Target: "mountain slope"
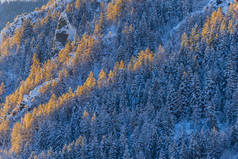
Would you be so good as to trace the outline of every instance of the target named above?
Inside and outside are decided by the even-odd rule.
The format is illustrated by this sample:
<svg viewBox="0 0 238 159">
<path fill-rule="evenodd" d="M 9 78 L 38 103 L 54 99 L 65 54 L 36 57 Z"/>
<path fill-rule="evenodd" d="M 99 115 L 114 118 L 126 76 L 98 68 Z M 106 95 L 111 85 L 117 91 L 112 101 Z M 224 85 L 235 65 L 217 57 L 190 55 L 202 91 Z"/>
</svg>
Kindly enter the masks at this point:
<svg viewBox="0 0 238 159">
<path fill-rule="evenodd" d="M 47 2 L 46 0 L 42 0 L 40 1 L 22 1 L 8 2 L 0 3 L 0 15 L 1 13 L 0 22 L 0 29 L 1 29 L 5 26 L 8 21 L 12 22 L 15 17 L 20 14 L 33 11 L 35 8 L 40 7 Z"/>
<path fill-rule="evenodd" d="M 172 0 L 165 1 L 161 0 L 149 1 L 130 0 L 98 1 L 71 0 L 67 1 L 59 0 L 50 0 L 46 6 L 39 10 L 26 15 L 19 16 L 1 32 L 0 63 L 0 82 L 4 83 L 0 86 L 1 99 L 1 118 L 0 131 L 1 157 L 10 158 L 143 158 L 226 158 L 230 156 L 234 158 L 237 153 L 238 114 L 237 103 L 238 84 L 237 67 L 237 13 L 238 3 L 235 1 L 226 8 L 226 2 L 210 1 L 202 11 L 198 11 L 204 3 L 196 7 L 196 1 L 184 0 L 180 2 Z M 196 23 L 199 18 L 200 22 Z"/>
</svg>

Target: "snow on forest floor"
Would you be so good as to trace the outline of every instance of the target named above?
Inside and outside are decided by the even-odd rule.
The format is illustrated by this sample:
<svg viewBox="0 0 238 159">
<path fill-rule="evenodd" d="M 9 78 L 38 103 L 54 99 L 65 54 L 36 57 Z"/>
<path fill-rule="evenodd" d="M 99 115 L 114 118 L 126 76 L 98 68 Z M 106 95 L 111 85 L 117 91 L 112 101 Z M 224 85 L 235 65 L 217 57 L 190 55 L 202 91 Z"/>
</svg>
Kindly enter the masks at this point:
<svg viewBox="0 0 238 159">
<path fill-rule="evenodd" d="M 51 84 L 53 81 L 54 80 L 45 82 L 42 84 L 36 87 L 31 91 L 30 92 L 28 95 L 24 95 L 23 100 L 22 104 L 23 103 L 29 107 L 33 106 L 32 105 L 32 101 L 35 97 L 40 96 L 39 90 L 43 87 L 48 84 Z"/>
<path fill-rule="evenodd" d="M 23 96 L 23 100 L 19 106 L 14 109 L 8 117 L 8 118 L 16 121 L 17 120 L 21 118 L 28 110 L 33 108 L 33 107 L 32 103 L 35 98 L 39 96 L 40 96 L 40 94 L 39 90 L 43 87 L 48 84 L 50 84 L 54 81 L 59 81 L 56 79 L 53 80 L 45 82 L 42 84 L 36 87 L 31 91 L 30 92 L 29 94 Z"/>
<path fill-rule="evenodd" d="M 178 123 L 174 126 L 174 139 L 178 139 L 180 137 L 184 135 L 189 136 L 193 134 L 198 129 L 202 130 L 200 129 L 206 130 L 209 128 L 205 126 L 206 124 L 206 120 L 202 120 L 201 119 L 200 124 L 195 124 L 191 121 L 182 121 Z M 223 131 L 229 127 L 227 123 L 223 123 L 219 122 L 217 124 L 217 130 L 219 131 Z M 195 128 L 194 125 L 201 125 Z"/>
</svg>

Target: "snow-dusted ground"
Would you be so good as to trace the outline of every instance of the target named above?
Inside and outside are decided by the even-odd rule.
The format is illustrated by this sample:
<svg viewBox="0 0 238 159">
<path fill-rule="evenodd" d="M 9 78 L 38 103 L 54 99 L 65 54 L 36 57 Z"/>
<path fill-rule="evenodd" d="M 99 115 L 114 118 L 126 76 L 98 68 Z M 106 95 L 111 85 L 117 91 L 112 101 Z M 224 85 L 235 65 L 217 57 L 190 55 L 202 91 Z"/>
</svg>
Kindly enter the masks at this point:
<svg viewBox="0 0 238 159">
<path fill-rule="evenodd" d="M 227 151 L 221 156 L 221 158 L 219 159 L 237 159 L 238 158 L 238 154 L 234 154 L 233 152 Z"/>
<path fill-rule="evenodd" d="M 116 37 L 117 35 L 117 30 L 116 26 L 111 26 L 109 30 L 108 31 L 108 35 L 107 33 L 106 39 Z"/>
<path fill-rule="evenodd" d="M 45 82 L 42 84 L 38 86 L 31 91 L 30 92 L 28 95 L 24 95 L 23 98 L 22 104 L 29 106 L 27 107 L 32 107 L 32 101 L 35 97 L 40 96 L 39 90 L 47 84 L 51 84 L 54 80 Z M 56 80 L 55 80 L 56 82 L 58 81 Z"/>
<path fill-rule="evenodd" d="M 173 135 L 174 133 L 174 139 L 179 139 L 177 138 L 185 134 L 189 136 L 190 135 L 192 135 L 195 131 L 196 133 L 196 129 L 203 129 L 205 130 L 209 128 L 203 126 L 206 125 L 206 120 L 201 120 L 200 123 L 200 127 L 194 128 L 193 126 L 198 124 L 195 124 L 191 121 L 182 121 L 178 123 L 175 125 Z M 230 126 L 226 123 L 222 123 L 218 122 L 217 125 L 217 129 L 219 130 L 223 130 L 223 131 L 227 129 Z"/>
<path fill-rule="evenodd" d="M 57 3 L 59 7 L 62 4 L 72 2 L 72 0 L 66 0 L 68 1 L 62 0 L 55 0 L 55 2 L 50 5 L 46 7 L 44 11 L 43 10 L 39 10 L 28 13 L 27 13 L 20 15 L 17 16 L 12 23 L 10 23 L 8 27 L 3 28 L 0 32 L 0 45 L 1 43 L 2 37 L 6 35 L 11 37 L 13 35 L 14 31 L 20 27 L 23 22 L 24 19 L 30 19 L 32 23 L 35 23 L 40 16 L 45 15 L 46 15 L 48 10 L 56 6 L 54 5 Z M 58 9 L 57 7 L 56 10 Z"/>
<path fill-rule="evenodd" d="M 36 87 L 31 91 L 30 92 L 30 93 L 23 96 L 23 100 L 20 105 L 15 108 L 11 113 L 12 114 L 8 115 L 8 119 L 14 120 L 15 121 L 19 119 L 28 111 L 33 108 L 33 104 L 32 104 L 34 99 L 39 96 L 40 96 L 39 90 L 47 84 L 51 84 L 54 81 L 58 82 L 58 79 L 56 79 L 49 81 L 45 82 L 42 84 Z"/>
<path fill-rule="evenodd" d="M 191 135 L 193 131 L 192 127 L 191 126 L 191 122 L 185 121 L 183 122 L 181 122 L 175 125 L 174 130 L 174 138 L 177 139 L 180 135 L 181 137 L 183 133 L 186 133 L 187 135 Z"/>
<path fill-rule="evenodd" d="M 32 23 L 34 23 L 38 20 L 37 19 L 39 16 L 43 11 L 39 10 L 26 14 L 18 15 L 14 20 L 13 22 L 8 25 L 8 27 L 3 28 L 0 33 L 0 42 L 1 44 L 2 37 L 6 35 L 11 37 L 14 33 L 15 30 L 20 28 L 22 24 L 25 19 L 30 19 Z"/>
</svg>

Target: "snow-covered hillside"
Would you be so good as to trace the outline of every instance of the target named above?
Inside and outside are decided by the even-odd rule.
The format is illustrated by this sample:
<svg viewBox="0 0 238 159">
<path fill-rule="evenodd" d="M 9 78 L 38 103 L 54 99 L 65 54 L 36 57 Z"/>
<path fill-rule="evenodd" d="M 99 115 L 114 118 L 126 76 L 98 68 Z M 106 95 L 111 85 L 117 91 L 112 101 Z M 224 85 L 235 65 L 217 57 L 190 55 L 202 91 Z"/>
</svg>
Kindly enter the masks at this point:
<svg viewBox="0 0 238 159">
<path fill-rule="evenodd" d="M 238 19 L 236 14 L 238 6 L 238 2 L 229 0 L 182 0 L 178 1 L 172 0 L 116 0 L 112 1 L 96 0 L 50 0 L 48 5 L 32 12 L 19 15 L 0 32 L 0 158 L 15 159 L 33 158 L 38 159 L 72 159 L 76 158 L 91 159 L 148 159 L 160 158 L 165 159 L 220 159 L 236 157 L 238 153 L 238 61 L 238 37 Z"/>
</svg>

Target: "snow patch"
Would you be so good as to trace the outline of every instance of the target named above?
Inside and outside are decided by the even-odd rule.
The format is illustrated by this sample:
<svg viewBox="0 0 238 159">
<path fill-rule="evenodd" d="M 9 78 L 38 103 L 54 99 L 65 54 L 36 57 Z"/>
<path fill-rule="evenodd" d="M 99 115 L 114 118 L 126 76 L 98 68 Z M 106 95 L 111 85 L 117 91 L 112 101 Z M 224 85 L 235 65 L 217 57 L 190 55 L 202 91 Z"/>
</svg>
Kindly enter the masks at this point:
<svg viewBox="0 0 238 159">
<path fill-rule="evenodd" d="M 30 19 L 33 24 L 36 22 L 39 17 L 43 17 L 42 16 L 47 14 L 48 10 L 53 9 L 59 10 L 58 9 L 60 8 L 60 4 L 64 5 L 63 4 L 72 2 L 74 0 L 55 0 L 52 4 L 47 6 L 45 9 L 41 10 L 36 10 L 32 12 L 29 13 L 25 13 L 21 15 L 18 15 L 14 20 L 14 21 L 0 31 L 0 45 L 3 38 L 3 37 L 7 35 L 7 36 L 12 37 L 15 31 L 15 30 L 20 28 L 22 24 L 24 19 Z M 56 3 L 57 5 L 59 7 L 56 7 Z"/>
<path fill-rule="evenodd" d="M 7 118 L 15 121 L 19 119 L 23 116 L 24 116 L 25 113 L 32 109 L 33 109 L 33 104 L 32 104 L 35 98 L 39 96 L 40 96 L 39 90 L 47 84 L 51 84 L 54 81 L 58 82 L 58 79 L 56 79 L 49 81 L 45 82 L 42 84 L 38 86 L 31 91 L 30 92 L 28 95 L 24 95 L 23 98 L 23 100 L 20 105 L 17 106 L 7 117 Z"/>
<path fill-rule="evenodd" d="M 192 127 L 192 126 L 191 122 L 187 121 L 182 121 L 184 122 L 180 122 L 175 125 L 174 130 L 174 138 L 176 139 L 183 134 L 180 134 L 185 132 L 187 135 L 191 135 L 194 130 Z"/>
<path fill-rule="evenodd" d="M 108 40 L 108 38 L 112 38 L 117 36 L 117 30 L 116 26 L 113 26 L 109 28 L 108 33 L 106 37 Z"/>
<path fill-rule="evenodd" d="M 108 29 L 107 30 L 107 34 L 105 34 L 104 38 L 103 36 L 103 41 L 104 41 L 109 44 L 112 43 L 112 39 L 116 37 L 117 35 L 117 27 L 113 25 L 114 26 L 112 26 Z"/>
<path fill-rule="evenodd" d="M 22 104 L 27 105 L 29 107 L 33 106 L 32 105 L 32 102 L 35 97 L 40 96 L 39 90 L 43 87 L 48 84 L 50 84 L 54 81 L 58 82 L 56 81 L 58 81 L 57 79 L 55 80 L 45 82 L 42 84 L 38 86 L 31 91 L 30 92 L 28 95 L 24 95 L 23 97 L 23 101 Z"/>
<path fill-rule="evenodd" d="M 12 37 L 16 29 L 19 29 L 22 25 L 23 21 L 26 19 L 30 19 L 32 23 L 35 23 L 37 20 L 38 15 L 43 11 L 34 11 L 28 14 L 25 14 L 19 15 L 15 18 L 13 22 L 8 25 L 8 27 L 3 28 L 0 33 L 0 44 L 3 36 L 4 37 L 6 35 Z"/>
</svg>

